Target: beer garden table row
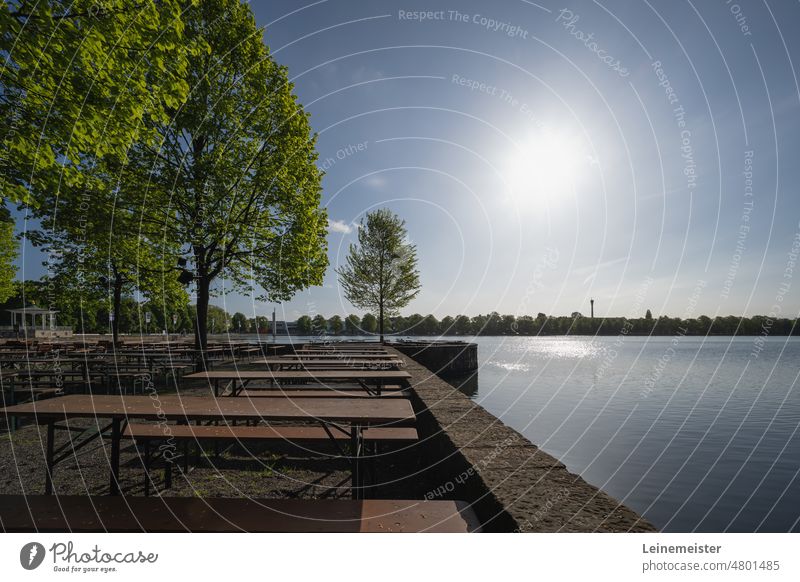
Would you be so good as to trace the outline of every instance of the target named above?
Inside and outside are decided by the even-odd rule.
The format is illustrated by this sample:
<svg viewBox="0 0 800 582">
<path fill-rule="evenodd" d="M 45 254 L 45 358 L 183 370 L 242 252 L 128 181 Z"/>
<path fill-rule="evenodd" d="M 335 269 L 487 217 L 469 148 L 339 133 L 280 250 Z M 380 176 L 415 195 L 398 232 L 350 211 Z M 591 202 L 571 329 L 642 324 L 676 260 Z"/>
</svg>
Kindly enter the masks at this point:
<svg viewBox="0 0 800 582">
<path fill-rule="evenodd" d="M 315 383 L 338 382 L 353 382 L 369 393 L 380 394 L 384 386 L 389 383 L 407 383 L 411 377 L 408 372 L 400 370 L 365 370 L 351 369 L 349 370 L 301 370 L 283 371 L 235 370 L 196 372 L 183 377 L 187 379 L 201 379 L 206 380 L 213 385 L 214 396 L 219 397 L 222 393 L 220 386 L 220 382 L 228 382 L 230 387 L 229 396 L 235 396 L 247 387 L 251 381 L 269 381 L 277 386 L 286 383 L 311 382 Z M 375 390 L 371 389 L 370 384 L 375 385 Z"/>
<path fill-rule="evenodd" d="M 354 488 L 360 474 L 360 455 L 364 429 L 371 426 L 412 424 L 415 418 L 410 402 L 406 399 L 308 398 L 297 401 L 290 398 L 266 398 L 262 399 L 162 396 L 157 400 L 144 396 L 100 396 L 68 395 L 41 401 L 5 407 L 0 412 L 3 416 L 35 418 L 36 423 L 47 426 L 45 494 L 52 494 L 52 478 L 55 466 L 95 439 L 110 431 L 111 448 L 110 461 L 110 494 L 120 494 L 119 480 L 120 442 L 124 423 L 134 419 L 190 423 L 196 421 L 292 421 L 321 424 L 328 431 L 348 432 L 352 446 L 352 465 Z M 71 438 L 59 450 L 55 449 L 55 431 L 58 422 L 66 422 L 79 418 L 108 419 L 110 424 L 85 436 L 77 442 Z"/>
<path fill-rule="evenodd" d="M 47 427 L 46 468 L 45 493 L 52 493 L 52 476 L 55 465 L 96 438 L 108 434 L 111 440 L 110 471 L 110 489 L 112 494 L 119 494 L 119 450 L 123 426 L 130 420 L 165 420 L 188 424 L 194 421 L 229 422 L 240 420 L 255 421 L 292 421 L 322 424 L 330 438 L 334 438 L 331 431 L 347 432 L 352 446 L 353 495 L 361 474 L 360 467 L 364 428 L 382 424 L 413 424 L 414 412 L 407 398 L 358 398 L 346 395 L 331 397 L 312 396 L 296 400 L 282 395 L 279 390 L 272 390 L 269 398 L 250 397 L 256 388 L 247 389 L 246 396 L 235 398 L 221 398 L 220 381 L 230 381 L 230 396 L 241 395 L 251 380 L 268 381 L 279 387 L 286 383 L 355 383 L 366 391 L 365 396 L 379 396 L 383 387 L 390 383 L 408 384 L 411 375 L 401 370 L 371 370 L 357 369 L 357 363 L 397 366 L 402 365 L 402 360 L 380 348 L 365 353 L 352 350 L 328 351 L 323 354 L 294 355 L 280 358 L 266 358 L 257 362 L 266 366 L 302 367 L 294 370 L 242 370 L 208 371 L 187 375 L 187 379 L 204 379 L 214 384 L 214 397 L 160 396 L 157 401 L 148 396 L 100 396 L 70 395 L 5 407 L 0 413 L 10 417 L 31 417 Z M 54 436 L 58 421 L 67 423 L 76 418 L 108 419 L 110 424 L 87 432 L 55 450 Z M 167 352 L 126 350 L 106 354 L 112 357 L 119 355 L 148 358 L 150 362 L 173 355 Z M 341 366 L 343 362 L 352 364 L 344 368 L 324 369 L 325 365 Z M 301 368 L 307 363 L 322 367 L 312 370 Z M 88 355 L 77 360 L 90 361 Z"/>
</svg>

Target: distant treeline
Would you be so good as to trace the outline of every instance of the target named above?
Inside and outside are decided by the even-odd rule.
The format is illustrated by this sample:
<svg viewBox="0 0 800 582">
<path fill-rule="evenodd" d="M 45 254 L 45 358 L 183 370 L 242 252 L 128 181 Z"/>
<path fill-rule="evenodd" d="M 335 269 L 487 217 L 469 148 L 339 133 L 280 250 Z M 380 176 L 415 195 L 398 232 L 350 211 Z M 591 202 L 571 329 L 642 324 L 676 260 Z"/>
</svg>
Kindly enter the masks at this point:
<svg viewBox="0 0 800 582">
<path fill-rule="evenodd" d="M 384 324 L 388 335 L 455 336 L 616 335 L 621 333 L 634 335 L 800 335 L 795 319 L 755 316 L 748 318 L 730 316 L 711 318 L 705 316 L 689 319 L 651 316 L 649 310 L 644 318 L 601 317 L 591 318 L 576 312 L 569 316 L 549 316 L 541 312 L 534 316 L 502 315 L 496 312 L 471 317 L 466 315 L 448 316 L 439 320 L 435 316 L 416 314 L 386 318 Z M 136 301 L 133 297 L 125 296 L 122 301 L 120 313 L 120 332 L 132 334 L 169 332 L 174 333 L 191 333 L 196 315 L 195 306 L 182 304 L 170 305 Z M 58 325 L 71 326 L 78 333 L 106 333 L 110 332 L 108 299 L 57 292 L 54 301 Z M 377 333 L 377 317 L 368 313 L 360 317 L 356 315 L 326 317 L 322 315 L 302 316 L 288 327 L 289 333 L 301 335 L 334 335 L 351 336 Z M 232 314 L 217 306 L 210 305 L 207 320 L 209 333 L 271 333 L 271 316 L 249 317 L 239 312 Z M 0 325 L 10 325 L 10 317 L 4 310 L 21 307 L 24 303 L 48 307 L 49 299 L 44 284 L 27 282 L 24 286 L 17 282 L 15 294 L 0 306 Z M 284 326 L 278 333 L 287 333 Z"/>
<path fill-rule="evenodd" d="M 502 315 L 496 312 L 470 317 L 465 315 L 447 316 L 439 320 L 435 316 L 415 314 L 405 317 L 401 316 L 389 318 L 385 321 L 385 329 L 393 335 L 497 336 L 518 335 L 528 336 L 543 335 L 616 335 L 621 333 L 631 335 L 800 335 L 795 319 L 760 317 L 743 318 L 731 316 L 711 318 L 704 316 L 690 319 L 672 318 L 665 316 L 653 318 L 648 311 L 647 317 L 633 319 L 621 317 L 593 318 L 574 313 L 569 316 L 549 316 L 543 313 L 533 316 Z M 376 333 L 377 319 L 370 313 L 360 318 L 354 314 L 343 318 L 337 315 L 329 318 L 319 315 L 313 317 L 303 316 L 297 320 L 297 333 L 304 335 L 353 335 Z"/>
</svg>

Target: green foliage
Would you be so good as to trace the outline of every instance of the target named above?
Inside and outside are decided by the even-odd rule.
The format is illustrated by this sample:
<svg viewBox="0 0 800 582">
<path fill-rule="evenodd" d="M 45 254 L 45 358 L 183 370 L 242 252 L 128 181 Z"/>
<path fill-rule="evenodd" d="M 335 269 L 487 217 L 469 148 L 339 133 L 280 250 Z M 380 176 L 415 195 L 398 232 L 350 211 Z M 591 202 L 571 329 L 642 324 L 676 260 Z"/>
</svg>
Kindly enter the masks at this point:
<svg viewBox="0 0 800 582">
<path fill-rule="evenodd" d="M 16 272 L 16 268 L 13 263 L 18 254 L 18 247 L 16 239 L 14 235 L 14 224 L 6 208 L 0 206 L 0 302 L 5 301 L 14 294 L 15 288 L 14 283 L 14 279 Z"/>
<path fill-rule="evenodd" d="M 317 335 L 321 335 L 327 333 L 328 323 L 325 317 L 318 313 L 311 321 L 311 333 Z"/>
<path fill-rule="evenodd" d="M 237 311 L 231 318 L 231 331 L 239 333 L 240 332 L 246 332 L 250 331 L 247 317 L 243 314 Z"/>
<path fill-rule="evenodd" d="M 184 36 L 191 45 L 204 43 L 209 52 L 189 57 L 185 79 L 192 89 L 186 100 L 170 120 L 150 119 L 144 122 L 160 141 L 156 149 L 140 142 L 131 149 L 127 171 L 135 188 L 124 200 L 125 206 L 140 212 L 142 222 L 155 224 L 166 240 L 175 241 L 188 256 L 197 291 L 198 312 L 207 310 L 213 280 L 221 276 L 237 291 L 249 293 L 257 286 L 265 290 L 261 299 L 276 301 L 288 300 L 297 290 L 320 283 L 327 265 L 326 240 L 327 214 L 320 208 L 321 176 L 308 116 L 297 102 L 286 69 L 274 62 L 262 40 L 262 31 L 256 27 L 250 7 L 237 0 L 205 0 L 184 12 Z M 203 317 L 198 318 L 197 339 L 204 345 L 206 330 Z"/>
<path fill-rule="evenodd" d="M 378 322 L 374 315 L 370 313 L 366 313 L 361 320 L 361 328 L 363 332 L 370 333 L 375 333 L 378 327 Z"/>
<path fill-rule="evenodd" d="M 271 324 L 271 319 L 265 316 L 256 316 L 254 324 L 257 332 L 260 333 L 266 333 L 270 330 Z"/>
<path fill-rule="evenodd" d="M 208 305 L 207 324 L 209 333 L 215 334 L 227 332 L 229 328 L 230 317 L 224 309 L 218 306 L 212 305 Z"/>
<path fill-rule="evenodd" d="M 312 330 L 312 321 L 310 317 L 306 315 L 304 315 L 298 318 L 297 323 L 298 333 L 301 335 L 310 335 Z"/>
<path fill-rule="evenodd" d="M 344 329 L 344 324 L 342 318 L 338 315 L 333 315 L 328 321 L 328 328 L 332 334 L 337 335 L 341 333 Z"/>
<path fill-rule="evenodd" d="M 345 328 L 345 332 L 349 335 L 359 335 L 362 331 L 360 327 L 361 325 L 361 320 L 356 314 L 351 314 L 346 317 L 344 322 Z"/>
<path fill-rule="evenodd" d="M 89 186 L 90 180 L 84 173 L 91 161 L 108 157 L 123 161 L 132 142 L 153 142 L 152 123 L 167 123 L 172 113 L 185 98 L 189 90 L 186 76 L 188 57 L 207 52 L 201 39 L 185 38 L 181 12 L 192 2 L 177 0 L 75 0 L 70 2 L 17 0 L 0 4 L 0 52 L 3 56 L 0 72 L 0 164 L 2 168 L 2 199 L 36 204 L 40 192 L 56 193 L 61 186 Z"/>
<path fill-rule="evenodd" d="M 385 322 L 385 330 L 393 330 L 395 335 L 448 336 L 496 336 L 519 335 L 525 336 L 566 335 L 588 335 L 613 336 L 621 334 L 634 335 L 690 336 L 695 335 L 800 335 L 800 327 L 795 320 L 785 318 L 777 319 L 760 316 L 741 318 L 729 316 L 712 319 L 706 316 L 690 319 L 662 317 L 657 319 L 637 318 L 597 318 L 562 316 L 547 316 L 540 312 L 535 319 L 529 315 L 517 316 L 492 313 L 486 315 L 445 317 L 440 322 L 432 315 L 411 314 L 405 317 L 397 316 Z M 359 335 L 365 333 L 376 333 L 378 326 L 377 318 L 367 312 L 359 322 L 358 316 L 350 315 L 344 321 L 344 335 Z M 339 316 L 333 316 L 328 322 L 335 320 Z M 310 318 L 303 316 L 307 321 L 311 324 Z"/>
<path fill-rule="evenodd" d="M 380 209 L 366 214 L 358 231 L 358 245 L 351 244 L 346 265 L 338 269 L 339 280 L 348 301 L 357 307 L 377 310 L 379 314 L 380 335 L 383 336 L 385 327 L 384 318 L 394 314 L 416 297 L 420 289 L 419 273 L 416 268 L 416 247 L 408 242 L 404 221 L 387 209 Z"/>
</svg>

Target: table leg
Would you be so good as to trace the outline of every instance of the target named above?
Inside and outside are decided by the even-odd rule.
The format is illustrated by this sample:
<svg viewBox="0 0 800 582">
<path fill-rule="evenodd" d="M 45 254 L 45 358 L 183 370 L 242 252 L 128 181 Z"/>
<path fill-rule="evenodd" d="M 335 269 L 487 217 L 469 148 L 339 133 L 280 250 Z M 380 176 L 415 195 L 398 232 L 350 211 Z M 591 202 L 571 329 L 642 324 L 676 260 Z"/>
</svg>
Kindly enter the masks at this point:
<svg viewBox="0 0 800 582">
<path fill-rule="evenodd" d="M 119 481 L 119 461 L 120 451 L 121 429 L 121 420 L 117 418 L 112 419 L 111 448 L 111 458 L 110 495 L 115 496 L 120 494 Z"/>
<path fill-rule="evenodd" d="M 149 497 L 150 481 L 150 442 L 148 438 L 144 442 L 144 469 L 145 473 L 144 490 L 144 495 Z"/>
<path fill-rule="evenodd" d="M 360 445 L 361 435 L 360 426 L 354 423 L 351 427 L 352 469 L 351 492 L 352 499 L 360 499 L 361 495 L 360 487 L 361 483 L 360 466 Z"/>
<path fill-rule="evenodd" d="M 45 489 L 44 494 L 47 495 L 52 495 L 53 484 L 52 483 L 52 478 L 54 467 L 54 445 L 55 423 L 54 421 L 49 421 L 47 425 L 46 461 Z"/>
</svg>

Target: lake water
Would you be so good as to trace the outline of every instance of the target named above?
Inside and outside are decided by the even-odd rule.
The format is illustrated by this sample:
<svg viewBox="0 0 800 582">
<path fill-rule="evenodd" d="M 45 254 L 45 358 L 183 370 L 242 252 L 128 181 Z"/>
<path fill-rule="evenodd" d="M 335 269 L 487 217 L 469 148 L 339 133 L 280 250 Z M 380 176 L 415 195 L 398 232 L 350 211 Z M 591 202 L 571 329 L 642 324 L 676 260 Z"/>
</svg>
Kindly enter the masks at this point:
<svg viewBox="0 0 800 582">
<path fill-rule="evenodd" d="M 638 511 L 664 531 L 800 531 L 800 394 L 797 387 L 800 370 L 800 338 L 770 338 L 759 348 L 752 337 L 616 338 L 565 337 L 515 338 L 478 338 L 480 369 L 476 377 L 460 384 L 460 388 L 483 407 L 566 464 L 569 469 Z"/>
</svg>

